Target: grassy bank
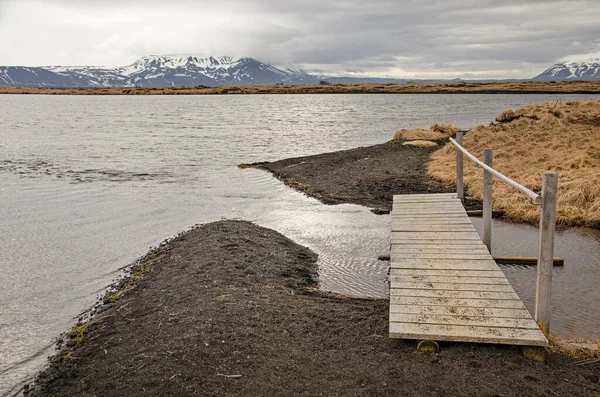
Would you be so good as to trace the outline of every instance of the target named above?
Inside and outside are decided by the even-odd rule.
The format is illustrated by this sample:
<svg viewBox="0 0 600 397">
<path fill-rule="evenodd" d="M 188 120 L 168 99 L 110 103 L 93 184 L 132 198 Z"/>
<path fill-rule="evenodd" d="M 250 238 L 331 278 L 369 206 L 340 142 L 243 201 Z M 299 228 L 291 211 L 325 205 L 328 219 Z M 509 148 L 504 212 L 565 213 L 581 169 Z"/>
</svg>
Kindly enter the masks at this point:
<svg viewBox="0 0 600 397">
<path fill-rule="evenodd" d="M 565 226 L 579 226 L 600 227 L 600 101 L 582 102 L 532 104 L 518 111 L 507 110 L 497 117 L 495 125 L 474 127 L 465 135 L 464 146 L 472 153 L 482 159 L 484 148 L 494 148 L 494 168 L 516 181 L 537 192 L 541 191 L 541 173 L 545 170 L 557 171 L 559 178 L 557 224 Z M 539 218 L 539 207 L 531 205 L 528 198 L 496 179 L 494 185 L 494 208 L 505 210 L 507 219 L 535 224 Z M 445 147 L 434 153 L 428 166 L 428 174 L 438 180 L 449 183 L 455 183 L 455 149 L 449 142 Z M 476 168 L 473 162 L 465 160 L 465 182 L 468 196 L 482 200 L 483 192 L 483 179 L 481 169 Z"/>
<path fill-rule="evenodd" d="M 276 94 L 333 93 L 347 94 L 354 93 L 402 93 L 406 94 L 419 93 L 490 93 L 494 94 L 513 93 L 596 93 L 600 94 L 600 82 L 573 81 L 575 82 L 509 82 L 475 83 L 460 82 L 436 84 L 430 83 L 384 84 L 371 83 L 355 84 L 302 85 L 285 85 L 279 84 L 267 86 L 186 87 L 142 88 L 69 88 L 65 89 L 45 88 L 0 87 L 0 94 L 37 94 L 60 95 L 205 95 L 240 94 Z"/>
</svg>

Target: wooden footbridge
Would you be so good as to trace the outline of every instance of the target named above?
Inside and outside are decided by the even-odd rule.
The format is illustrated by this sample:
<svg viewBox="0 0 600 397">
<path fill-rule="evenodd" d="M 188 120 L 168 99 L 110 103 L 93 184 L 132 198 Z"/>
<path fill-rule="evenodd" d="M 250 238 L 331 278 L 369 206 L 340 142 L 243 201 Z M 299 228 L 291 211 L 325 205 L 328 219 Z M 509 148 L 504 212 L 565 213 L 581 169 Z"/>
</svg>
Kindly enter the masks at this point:
<svg viewBox="0 0 600 397">
<path fill-rule="evenodd" d="M 389 335 L 393 338 L 440 341 L 495 343 L 528 346 L 548 346 L 548 341 L 545 334 L 549 330 L 550 292 L 553 253 L 557 174 L 543 174 L 543 196 L 538 195 L 491 168 L 491 149 L 487 149 L 484 164 L 462 148 L 462 134 L 451 142 L 457 147 L 457 193 L 394 196 L 391 231 Z M 540 225 L 540 255 L 538 259 L 538 272 L 535 319 L 531 316 L 491 255 L 491 200 L 492 174 L 530 197 L 531 201 L 542 205 Z M 462 152 L 484 169 L 484 235 L 482 240 L 472 225 L 462 204 Z"/>
</svg>

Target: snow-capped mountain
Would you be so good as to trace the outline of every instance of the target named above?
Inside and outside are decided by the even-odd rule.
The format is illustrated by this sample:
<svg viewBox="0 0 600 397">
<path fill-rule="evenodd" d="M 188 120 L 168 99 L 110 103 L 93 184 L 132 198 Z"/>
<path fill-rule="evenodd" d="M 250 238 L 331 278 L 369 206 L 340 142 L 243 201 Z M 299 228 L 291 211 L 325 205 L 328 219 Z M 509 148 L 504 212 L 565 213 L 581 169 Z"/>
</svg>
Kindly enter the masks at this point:
<svg viewBox="0 0 600 397">
<path fill-rule="evenodd" d="M 263 63 L 252 58 L 242 58 L 235 60 L 229 57 L 200 57 L 192 55 L 179 55 L 157 56 L 152 55 L 142 57 L 129 66 L 108 68 L 87 66 L 83 67 L 0 67 L 0 85 L 31 87 L 137 87 L 193 86 L 254 85 L 269 85 L 278 83 L 291 84 L 318 84 L 319 78 L 290 66 L 282 69 Z"/>
<path fill-rule="evenodd" d="M 600 58 L 593 58 L 583 61 L 559 63 L 552 66 L 537 76 L 532 79 L 536 81 L 554 81 L 577 80 L 596 81 L 600 80 Z"/>
</svg>

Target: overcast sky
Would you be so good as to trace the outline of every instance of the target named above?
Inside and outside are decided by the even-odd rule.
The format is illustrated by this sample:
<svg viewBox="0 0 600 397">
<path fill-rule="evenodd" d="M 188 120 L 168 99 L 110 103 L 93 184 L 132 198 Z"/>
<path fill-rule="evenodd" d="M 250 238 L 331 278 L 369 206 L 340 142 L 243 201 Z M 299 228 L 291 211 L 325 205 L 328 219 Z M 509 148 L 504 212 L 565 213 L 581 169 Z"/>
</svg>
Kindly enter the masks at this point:
<svg viewBox="0 0 600 397">
<path fill-rule="evenodd" d="M 0 0 L 0 65 L 87 65 L 120 66 L 130 64 L 140 56 L 152 54 L 179 54 L 247 56 L 276 65 L 290 63 L 307 71 L 333 75 L 352 75 L 417 78 L 531 78 L 558 60 L 600 57 L 600 0 L 391 0 L 387 1 L 335 0 L 74 0 Z"/>
</svg>

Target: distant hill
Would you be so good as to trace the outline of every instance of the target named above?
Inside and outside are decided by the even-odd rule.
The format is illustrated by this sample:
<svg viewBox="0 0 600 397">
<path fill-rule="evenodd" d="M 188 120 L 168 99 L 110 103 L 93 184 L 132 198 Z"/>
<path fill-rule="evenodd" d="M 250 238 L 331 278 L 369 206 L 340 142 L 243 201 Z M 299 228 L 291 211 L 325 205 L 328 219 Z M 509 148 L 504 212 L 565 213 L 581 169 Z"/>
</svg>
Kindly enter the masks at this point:
<svg viewBox="0 0 600 397">
<path fill-rule="evenodd" d="M 185 86 L 258 85 L 266 85 L 278 83 L 297 84 L 313 84 L 318 83 L 317 77 L 293 68 L 280 69 L 251 58 L 241 58 L 235 61 L 229 57 L 212 57 L 204 58 L 191 55 L 161 56 L 143 56 L 129 66 L 109 68 L 91 66 L 79 67 L 0 67 L 0 85 L 32 87 L 151 87 Z"/>
<path fill-rule="evenodd" d="M 528 79 L 516 80 L 466 80 L 456 79 L 452 80 L 434 79 L 423 80 L 386 78 L 352 77 L 340 77 L 313 75 L 292 66 L 276 67 L 249 57 L 245 57 L 235 60 L 227 56 L 217 57 L 201 57 L 193 55 L 151 55 L 142 57 L 130 65 L 121 67 L 82 66 L 78 67 L 66 66 L 27 67 L 19 66 L 0 66 L 0 86 L 67 88 L 112 87 L 117 88 L 140 87 L 145 88 L 156 87 L 205 86 L 209 87 L 228 86 L 251 86 L 281 84 L 292 85 L 329 83 L 334 84 L 376 83 L 380 84 L 416 82 L 421 83 L 473 82 L 514 81 L 529 81 Z M 560 81 L 581 80 L 596 81 L 600 80 L 600 58 L 581 62 L 561 63 L 552 66 L 532 80 L 536 81 Z"/>
<path fill-rule="evenodd" d="M 0 86 L 75 88 L 90 87 L 158 87 L 181 86 L 206 86 L 210 87 L 240 85 L 258 85 L 287 84 L 291 85 L 308 84 L 318 84 L 325 79 L 332 83 L 383 82 L 402 83 L 406 80 L 394 79 L 362 78 L 348 78 L 340 77 L 328 79 L 322 76 L 312 75 L 291 66 L 280 68 L 246 57 L 235 60 L 229 57 L 200 57 L 192 55 L 170 55 L 164 56 L 153 55 L 142 57 L 129 66 L 106 68 L 94 66 L 72 67 L 67 66 L 25 67 L 18 66 L 0 67 Z"/>
<path fill-rule="evenodd" d="M 553 65 L 537 76 L 532 79 L 535 81 L 568 81 L 572 80 L 595 81 L 600 81 L 600 58 L 594 58 L 584 61 L 560 63 Z"/>
</svg>

